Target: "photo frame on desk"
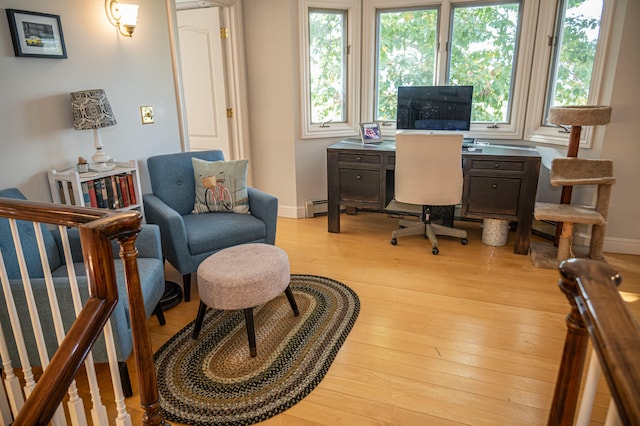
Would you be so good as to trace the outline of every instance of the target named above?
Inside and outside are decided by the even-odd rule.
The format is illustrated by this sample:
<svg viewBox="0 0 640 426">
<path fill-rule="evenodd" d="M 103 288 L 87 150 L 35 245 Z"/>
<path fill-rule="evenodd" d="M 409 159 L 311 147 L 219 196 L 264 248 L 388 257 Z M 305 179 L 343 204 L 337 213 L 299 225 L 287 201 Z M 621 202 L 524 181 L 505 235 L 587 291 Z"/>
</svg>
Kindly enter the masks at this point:
<svg viewBox="0 0 640 426">
<path fill-rule="evenodd" d="M 6 9 L 7 16 L 15 54 L 15 56 L 22 57 L 56 58 L 61 59 L 67 58 L 66 48 L 64 41 L 60 16 L 50 14 L 19 10 L 11 9 Z"/>
<path fill-rule="evenodd" d="M 362 143 L 366 144 L 377 143 L 381 143 L 383 140 L 379 124 L 378 122 L 364 122 L 360 124 L 360 131 Z"/>
</svg>

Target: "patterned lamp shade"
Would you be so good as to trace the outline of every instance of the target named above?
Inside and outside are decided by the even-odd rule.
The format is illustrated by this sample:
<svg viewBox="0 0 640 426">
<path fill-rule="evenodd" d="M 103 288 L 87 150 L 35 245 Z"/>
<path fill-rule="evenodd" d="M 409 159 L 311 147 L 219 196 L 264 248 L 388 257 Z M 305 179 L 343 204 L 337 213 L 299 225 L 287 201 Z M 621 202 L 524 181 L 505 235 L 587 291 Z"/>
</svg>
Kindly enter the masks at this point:
<svg viewBox="0 0 640 426">
<path fill-rule="evenodd" d="M 95 129 L 112 126 L 116 124 L 116 120 L 104 90 L 102 89 L 93 89 L 74 92 L 70 93 L 71 103 L 73 115 L 73 122 L 75 130 L 82 130 Z"/>
</svg>

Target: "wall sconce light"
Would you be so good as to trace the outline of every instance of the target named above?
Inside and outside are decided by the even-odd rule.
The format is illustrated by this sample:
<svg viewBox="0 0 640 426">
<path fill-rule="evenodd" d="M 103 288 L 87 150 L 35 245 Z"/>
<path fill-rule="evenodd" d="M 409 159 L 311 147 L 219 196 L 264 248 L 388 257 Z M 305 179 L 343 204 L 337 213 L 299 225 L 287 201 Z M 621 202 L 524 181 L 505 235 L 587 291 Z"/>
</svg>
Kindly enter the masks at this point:
<svg viewBox="0 0 640 426">
<path fill-rule="evenodd" d="M 136 27 L 138 14 L 138 5 L 133 4 L 121 3 L 117 0 L 105 0 L 105 7 L 107 16 L 112 25 L 118 28 L 120 33 L 125 36 L 131 37 Z"/>
</svg>

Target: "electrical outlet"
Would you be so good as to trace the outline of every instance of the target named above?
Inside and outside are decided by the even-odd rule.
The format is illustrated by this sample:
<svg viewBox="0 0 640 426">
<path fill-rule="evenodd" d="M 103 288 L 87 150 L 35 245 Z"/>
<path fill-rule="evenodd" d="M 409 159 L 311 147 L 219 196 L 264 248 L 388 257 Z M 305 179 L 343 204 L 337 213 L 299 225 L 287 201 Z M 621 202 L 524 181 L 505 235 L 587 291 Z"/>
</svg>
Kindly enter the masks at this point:
<svg viewBox="0 0 640 426">
<path fill-rule="evenodd" d="M 151 106 L 141 106 L 140 109 L 142 121 L 142 124 L 151 124 L 155 122 L 153 112 L 153 107 Z"/>
</svg>

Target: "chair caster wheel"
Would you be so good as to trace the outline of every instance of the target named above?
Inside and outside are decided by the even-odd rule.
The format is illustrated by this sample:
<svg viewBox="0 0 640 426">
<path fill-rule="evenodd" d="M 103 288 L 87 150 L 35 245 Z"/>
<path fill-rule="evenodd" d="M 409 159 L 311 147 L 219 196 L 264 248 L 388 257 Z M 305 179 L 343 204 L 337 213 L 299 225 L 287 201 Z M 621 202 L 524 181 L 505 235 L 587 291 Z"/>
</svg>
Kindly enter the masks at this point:
<svg viewBox="0 0 640 426">
<path fill-rule="evenodd" d="M 463 245 L 467 245 L 468 243 L 468 239 L 466 238 L 462 238 L 461 240 L 461 244 Z"/>
<path fill-rule="evenodd" d="M 435 246 L 432 250 L 432 254 L 434 255 L 438 255 L 439 253 L 439 249 L 436 247 Z"/>
<path fill-rule="evenodd" d="M 397 240 L 396 238 L 392 238 L 390 242 L 391 244 L 395 246 L 396 244 L 397 246 Z"/>
</svg>

